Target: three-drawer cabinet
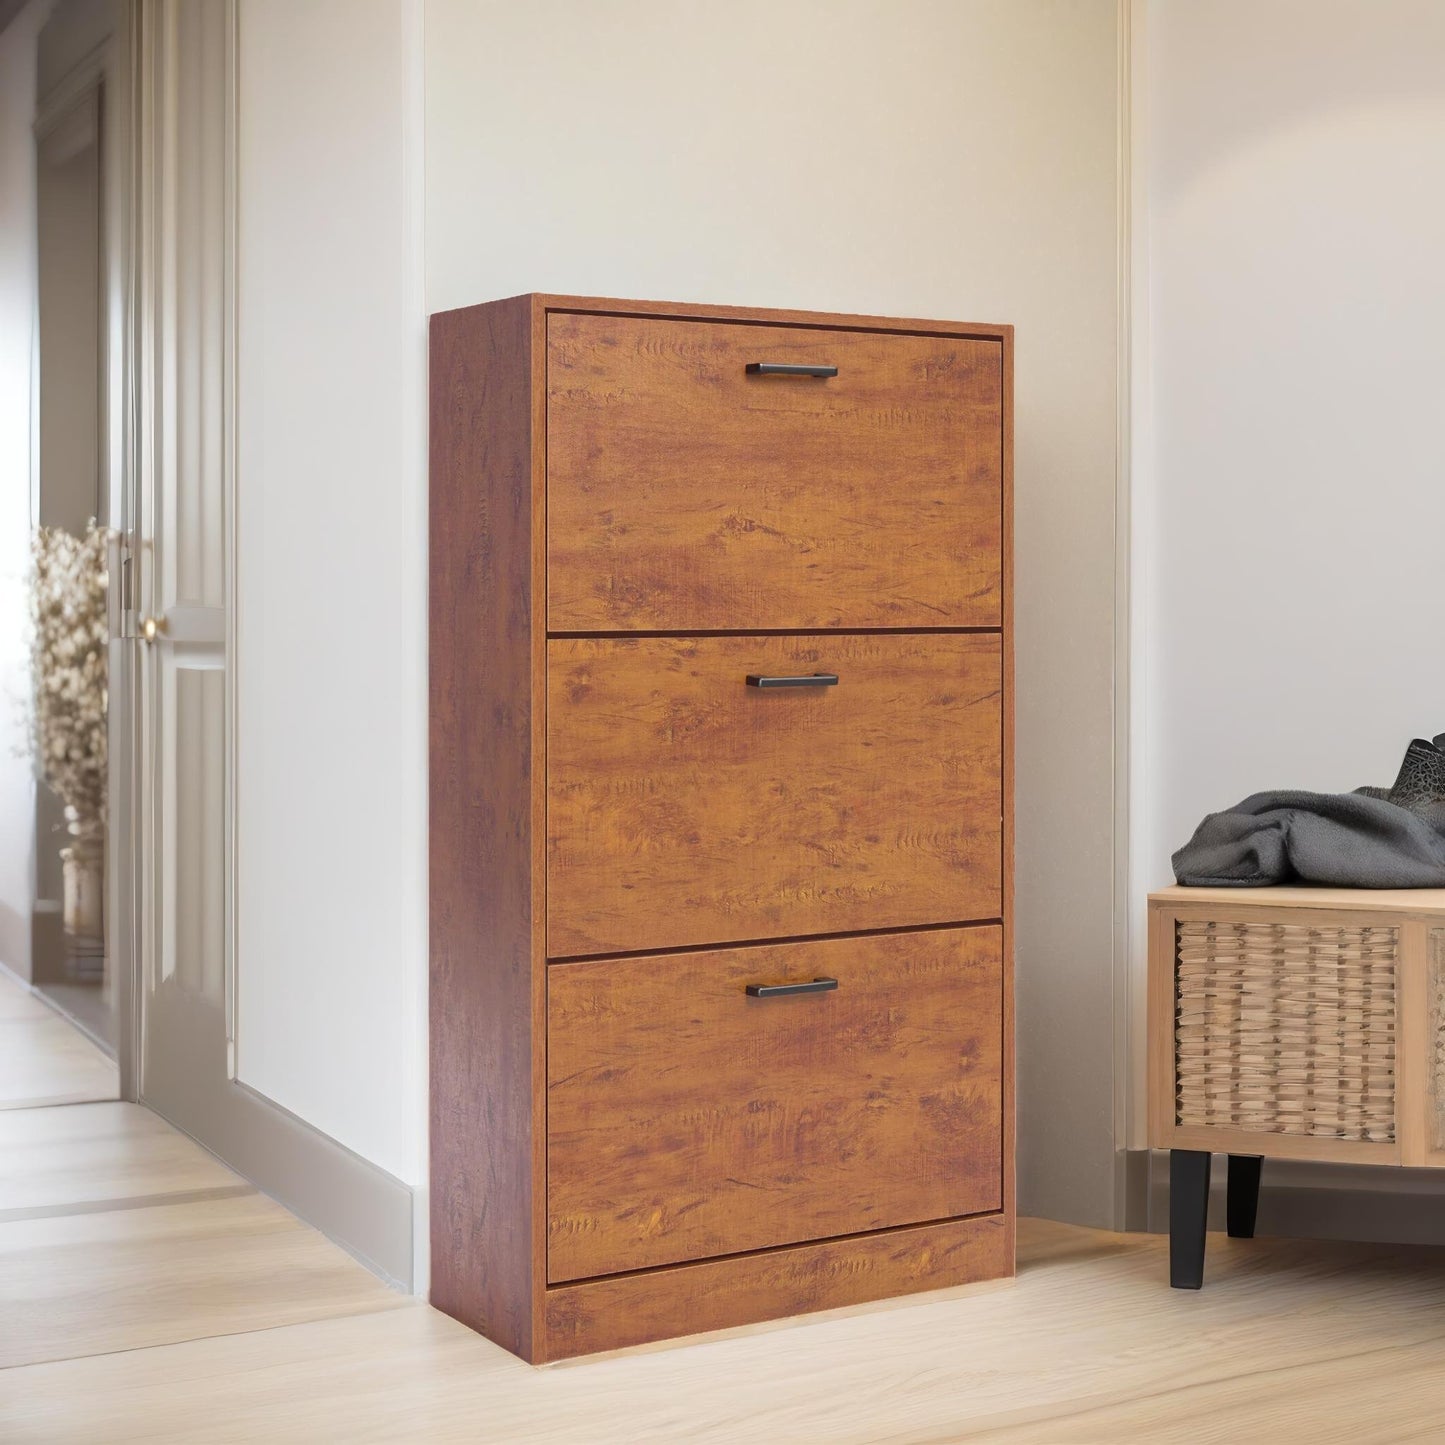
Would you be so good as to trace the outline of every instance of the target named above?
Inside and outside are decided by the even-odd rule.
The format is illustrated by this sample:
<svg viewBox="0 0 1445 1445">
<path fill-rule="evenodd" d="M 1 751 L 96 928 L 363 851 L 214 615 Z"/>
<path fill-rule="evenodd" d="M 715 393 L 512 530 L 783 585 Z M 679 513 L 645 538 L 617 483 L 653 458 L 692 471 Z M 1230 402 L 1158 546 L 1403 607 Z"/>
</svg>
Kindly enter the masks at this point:
<svg viewBox="0 0 1445 1445">
<path fill-rule="evenodd" d="M 1011 328 L 532 295 L 435 315 L 431 330 L 430 659 L 431 1115 L 432 1303 L 525 1358 L 540 1361 L 1010 1274 L 1013 1270 L 1011 464 Z"/>
</svg>

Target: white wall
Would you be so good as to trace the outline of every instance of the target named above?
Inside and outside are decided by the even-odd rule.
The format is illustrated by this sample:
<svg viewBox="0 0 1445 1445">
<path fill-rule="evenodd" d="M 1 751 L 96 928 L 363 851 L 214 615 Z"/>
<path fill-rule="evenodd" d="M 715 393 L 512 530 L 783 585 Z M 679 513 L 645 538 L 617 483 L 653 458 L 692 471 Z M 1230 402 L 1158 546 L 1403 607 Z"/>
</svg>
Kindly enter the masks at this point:
<svg viewBox="0 0 1445 1445">
<path fill-rule="evenodd" d="M 396 1176 L 414 1184 L 424 1176 L 426 880 L 424 319 L 420 287 L 420 7 L 403 0 L 241 0 L 239 23 L 238 875 L 237 1052 L 239 1079 Z"/>
<path fill-rule="evenodd" d="M 242 1081 L 409 1183 L 425 1178 L 425 606 L 424 312 L 533 288 L 1005 321 L 1018 324 L 1019 964 L 1023 1207 L 1102 1221 L 1108 1217 L 1112 1144 L 1111 725 L 1115 330 L 1115 7 L 1111 0 L 808 0 L 716 6 L 644 0 L 604 5 L 426 2 L 416 0 L 241 0 L 239 236 L 238 1072 Z M 19 264 L 6 226 L 0 297 Z M 426 89 L 427 179 L 422 193 L 422 90 Z M 3 106 L 26 109 L 7 79 Z"/>
<path fill-rule="evenodd" d="M 36 297 L 34 122 L 37 36 L 49 5 L 32 3 L 0 35 L 0 963 L 28 980 L 31 963 L 31 914 L 34 897 L 34 777 L 28 757 L 16 755 L 26 744 L 24 708 L 30 685 L 25 617 L 32 500 L 32 412 L 31 379 Z"/>
<path fill-rule="evenodd" d="M 1139 604 L 1135 675 L 1141 703 L 1132 766 L 1140 803 L 1134 837 L 1137 918 L 1145 888 L 1170 881 L 1169 859 L 1203 815 L 1270 786 L 1334 790 L 1391 782 L 1409 737 L 1445 730 L 1445 655 L 1440 608 L 1445 501 L 1445 8 L 1435 0 L 1214 0 L 1206 5 L 1155 3 L 1148 7 L 1147 119 L 1142 129 L 1147 235 L 1138 275 L 1152 401 L 1140 418 L 1134 577 Z"/>
<path fill-rule="evenodd" d="M 1020 1207 L 1100 1223 L 1113 1221 L 1113 647 L 1116 325 L 1116 7 L 1112 0 L 737 0 L 729 5 L 642 0 L 583 6 L 572 0 L 428 0 L 426 8 L 426 280 L 429 311 L 535 290 L 1010 322 L 1017 324 L 1018 972 L 1020 1071 Z"/>
</svg>

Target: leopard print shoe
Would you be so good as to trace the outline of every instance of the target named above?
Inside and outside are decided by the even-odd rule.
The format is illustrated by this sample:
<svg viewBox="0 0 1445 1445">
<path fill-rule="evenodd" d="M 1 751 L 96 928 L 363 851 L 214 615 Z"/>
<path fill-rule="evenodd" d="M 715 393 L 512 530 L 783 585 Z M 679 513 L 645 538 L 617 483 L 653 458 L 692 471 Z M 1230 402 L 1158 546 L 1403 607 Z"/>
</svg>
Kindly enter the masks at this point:
<svg viewBox="0 0 1445 1445">
<path fill-rule="evenodd" d="M 1401 807 L 1410 808 L 1445 801 L 1445 752 L 1439 745 L 1439 739 L 1433 741 L 1417 738 L 1408 747 L 1397 778 L 1388 795 L 1388 800 Z"/>
</svg>

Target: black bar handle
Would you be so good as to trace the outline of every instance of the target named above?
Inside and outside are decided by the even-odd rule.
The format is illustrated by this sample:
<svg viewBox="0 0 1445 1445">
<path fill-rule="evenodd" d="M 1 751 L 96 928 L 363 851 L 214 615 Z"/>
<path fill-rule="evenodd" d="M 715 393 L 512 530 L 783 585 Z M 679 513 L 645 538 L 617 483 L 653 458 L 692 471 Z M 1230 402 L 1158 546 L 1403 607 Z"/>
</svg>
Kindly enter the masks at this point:
<svg viewBox="0 0 1445 1445">
<path fill-rule="evenodd" d="M 756 984 L 746 985 L 746 994 L 750 997 L 762 999 L 803 994 L 823 993 L 836 990 L 838 986 L 837 978 L 821 977 L 808 982 L 770 985 Z"/>
<path fill-rule="evenodd" d="M 746 675 L 746 685 L 759 688 L 790 688 L 835 686 L 839 684 L 838 674 L 826 673 L 817 673 L 808 675 L 784 676 Z"/>
<path fill-rule="evenodd" d="M 838 368 L 832 365 L 761 362 L 746 363 L 746 374 L 757 375 L 801 376 L 825 378 L 838 376 Z"/>
</svg>

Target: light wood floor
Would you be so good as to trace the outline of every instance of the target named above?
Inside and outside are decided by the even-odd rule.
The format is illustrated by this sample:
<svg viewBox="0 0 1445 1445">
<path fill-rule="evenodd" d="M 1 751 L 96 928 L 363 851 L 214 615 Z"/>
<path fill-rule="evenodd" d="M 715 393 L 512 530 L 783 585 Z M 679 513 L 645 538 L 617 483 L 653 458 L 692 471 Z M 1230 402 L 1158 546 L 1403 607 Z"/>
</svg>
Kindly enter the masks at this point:
<svg viewBox="0 0 1445 1445">
<path fill-rule="evenodd" d="M 1376 1441 L 1445 1439 L 1445 1251 L 1211 1237 L 1208 1284 L 1198 1295 L 1166 1288 L 1164 1241 L 1026 1222 L 1017 1284 L 956 1291 L 540 1370 L 531 1369 L 422 1304 L 397 1294 L 154 1116 L 131 1104 L 99 1103 L 3 1112 L 0 1129 L 0 1441 L 17 1442 L 527 1442 L 531 1445 L 754 1445 L 924 1445 L 953 1441 Z"/>
<path fill-rule="evenodd" d="M 0 1110 L 117 1098 L 118 1078 L 116 1064 L 71 1024 L 9 976 L 0 972 Z"/>
</svg>

